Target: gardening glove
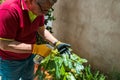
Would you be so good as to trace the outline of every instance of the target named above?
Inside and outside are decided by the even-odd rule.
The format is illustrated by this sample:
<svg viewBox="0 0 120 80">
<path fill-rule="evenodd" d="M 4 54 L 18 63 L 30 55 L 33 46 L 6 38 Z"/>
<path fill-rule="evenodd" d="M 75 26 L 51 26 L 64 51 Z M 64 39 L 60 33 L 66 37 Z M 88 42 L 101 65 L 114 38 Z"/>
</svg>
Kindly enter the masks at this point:
<svg viewBox="0 0 120 80">
<path fill-rule="evenodd" d="M 44 57 L 48 56 L 52 49 L 52 47 L 48 44 L 43 44 L 39 45 L 35 44 L 34 43 L 32 53 L 35 54 L 37 54 L 43 57 Z"/>
<path fill-rule="evenodd" d="M 70 57 L 71 51 L 69 49 L 71 45 L 66 43 L 63 43 L 59 41 L 54 44 L 56 49 L 59 50 L 57 51 L 61 53 L 59 54 L 67 53 Z"/>
</svg>

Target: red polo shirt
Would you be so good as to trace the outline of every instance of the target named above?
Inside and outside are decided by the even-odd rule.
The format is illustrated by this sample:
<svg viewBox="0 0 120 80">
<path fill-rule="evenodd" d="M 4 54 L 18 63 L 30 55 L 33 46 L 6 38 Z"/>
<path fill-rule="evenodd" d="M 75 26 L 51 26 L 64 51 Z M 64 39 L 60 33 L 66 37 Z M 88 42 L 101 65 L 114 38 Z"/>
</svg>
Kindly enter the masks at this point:
<svg viewBox="0 0 120 80">
<path fill-rule="evenodd" d="M 6 2 L 4 2 L 4 3 L 0 5 L 0 38 L 13 39 L 20 42 L 24 43 L 28 43 L 31 44 L 35 43 L 36 39 L 36 34 L 38 27 L 43 26 L 44 24 L 44 16 L 42 15 L 43 16 L 39 16 L 32 22 L 31 22 L 28 14 L 28 10 L 24 1 L 25 0 L 6 0 Z M 0 57 L 2 57 L 4 59 L 15 60 L 19 60 L 24 59 L 30 56 L 31 54 L 32 53 L 25 54 L 27 53 L 20 54 L 22 53 L 16 53 L 5 51 L 0 50 Z"/>
</svg>

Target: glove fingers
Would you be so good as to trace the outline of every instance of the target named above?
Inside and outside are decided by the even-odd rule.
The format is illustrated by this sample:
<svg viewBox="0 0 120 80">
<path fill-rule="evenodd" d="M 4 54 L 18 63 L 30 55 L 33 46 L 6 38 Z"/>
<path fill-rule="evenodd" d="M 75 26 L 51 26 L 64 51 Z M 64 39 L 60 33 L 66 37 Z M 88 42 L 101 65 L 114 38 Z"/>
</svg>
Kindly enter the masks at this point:
<svg viewBox="0 0 120 80">
<path fill-rule="evenodd" d="M 68 55 L 71 55 L 71 51 L 68 50 L 66 51 Z"/>
<path fill-rule="evenodd" d="M 64 48 L 59 51 L 61 54 L 65 53 L 69 55 L 71 54 L 71 53 L 68 48 Z"/>
<path fill-rule="evenodd" d="M 71 51 L 67 50 L 66 53 L 69 57 L 70 59 L 71 57 Z"/>
<path fill-rule="evenodd" d="M 68 47 L 72 46 L 69 44 L 64 44 L 64 46 Z"/>
<path fill-rule="evenodd" d="M 62 45 L 58 45 L 60 46 L 57 46 L 58 51 L 59 51 L 65 47 Z"/>
<path fill-rule="evenodd" d="M 68 51 L 69 51 L 70 44 L 62 43 L 61 43 L 56 46 L 56 47 L 60 53 L 61 54 L 65 53 L 70 54 L 70 52 L 65 52 Z"/>
<path fill-rule="evenodd" d="M 57 45 L 58 50 L 60 50 L 64 48 L 66 48 L 66 50 L 68 46 L 69 47 L 71 46 L 68 44 L 63 44 L 58 46 Z"/>
<path fill-rule="evenodd" d="M 67 48 L 63 48 L 59 51 L 61 55 L 62 54 L 65 53 L 66 49 Z"/>
</svg>

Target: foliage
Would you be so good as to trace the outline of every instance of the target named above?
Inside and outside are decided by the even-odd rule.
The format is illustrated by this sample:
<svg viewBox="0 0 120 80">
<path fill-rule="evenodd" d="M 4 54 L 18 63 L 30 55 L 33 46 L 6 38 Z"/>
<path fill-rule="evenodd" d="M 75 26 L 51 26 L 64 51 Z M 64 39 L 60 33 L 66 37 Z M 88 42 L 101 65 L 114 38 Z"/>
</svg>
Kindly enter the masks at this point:
<svg viewBox="0 0 120 80">
<path fill-rule="evenodd" d="M 106 77 L 98 71 L 95 72 L 91 71 L 91 66 L 89 65 L 90 66 L 86 66 L 83 71 L 83 73 L 80 78 L 80 80 L 105 80 Z"/>
<path fill-rule="evenodd" d="M 67 53 L 61 54 L 63 55 L 59 54 L 60 53 L 56 50 L 52 50 L 49 56 L 48 56 L 44 59 L 42 60 L 36 73 L 36 76 L 38 76 L 38 79 L 41 80 L 105 80 L 105 76 L 99 73 L 99 71 L 98 71 L 94 74 L 91 72 L 90 67 L 90 66 L 84 68 L 83 63 L 85 63 L 88 61 L 85 59 L 81 58 L 75 54 L 73 52 L 70 56 L 69 58 L 69 55 Z"/>
<path fill-rule="evenodd" d="M 81 64 L 87 62 L 87 61 L 86 59 L 82 59 L 77 56 L 78 55 L 72 54 L 70 58 L 69 58 L 68 54 L 65 53 L 65 54 L 60 55 L 58 51 L 56 50 L 52 50 L 52 51 L 49 56 L 48 56 L 44 59 L 42 60 L 37 72 L 37 75 L 39 75 L 38 78 L 39 76 L 39 80 L 43 80 L 48 76 L 44 73 L 47 71 L 47 73 L 51 75 L 53 79 L 54 80 L 75 80 L 75 78 L 76 78 L 81 74 L 80 71 L 84 69 L 83 65 Z M 44 68 L 44 70 L 40 70 L 42 69 Z"/>
<path fill-rule="evenodd" d="M 99 73 L 99 71 L 98 71 L 95 73 L 94 74 L 91 70 L 91 67 L 89 66 L 84 67 L 83 64 L 84 63 L 88 62 L 87 61 L 86 59 L 81 58 L 75 54 L 73 52 L 70 57 L 69 59 L 69 56 L 66 54 L 62 54 L 61 56 L 57 50 L 52 50 L 49 56 L 48 56 L 42 60 L 37 70 L 35 75 L 39 77 L 37 78 L 40 80 L 105 80 L 105 76 L 104 75 Z M 52 7 L 46 15 L 47 17 L 45 21 L 45 25 L 47 25 L 48 21 L 54 21 L 55 19 L 53 15 L 52 14 L 52 13 L 54 10 Z M 47 42 L 42 39 L 42 37 L 37 35 L 37 37 L 38 41 L 37 39 L 38 44 L 47 43 Z M 46 26 L 46 30 L 47 28 L 52 34 L 52 27 L 50 26 Z"/>
<path fill-rule="evenodd" d="M 52 28 L 52 26 L 49 26 L 48 23 L 50 21 L 54 21 L 55 19 L 55 18 L 52 13 L 54 10 L 52 7 L 51 9 L 49 9 L 48 13 L 45 15 L 46 19 L 45 17 L 45 22 L 44 22 L 46 26 L 46 29 L 50 31 L 50 33 L 53 33 Z"/>
</svg>

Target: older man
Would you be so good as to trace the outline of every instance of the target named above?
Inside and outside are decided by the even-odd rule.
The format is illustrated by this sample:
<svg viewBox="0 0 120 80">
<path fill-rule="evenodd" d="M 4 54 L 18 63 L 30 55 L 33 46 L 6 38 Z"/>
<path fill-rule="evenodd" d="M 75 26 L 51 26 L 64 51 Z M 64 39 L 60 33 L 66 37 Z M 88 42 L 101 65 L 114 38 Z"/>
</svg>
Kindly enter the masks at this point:
<svg viewBox="0 0 120 80">
<path fill-rule="evenodd" d="M 36 32 L 37 32 L 46 40 L 52 43 L 53 45 L 54 43 L 56 47 L 60 53 L 65 53 L 63 52 L 68 51 L 68 48 L 70 45 L 63 43 L 62 43 L 50 34 L 50 32 L 45 29 L 44 24 L 44 13 L 45 15 L 48 11 L 54 4 L 57 0 L 7 0 L 2 4 L 0 6 L 0 75 L 2 79 L 3 80 L 19 80 L 20 78 L 23 80 L 33 80 L 33 72 L 34 68 L 33 57 L 35 57 L 31 54 L 38 54 L 44 57 L 45 57 L 49 54 L 39 52 L 47 48 L 43 48 L 41 49 L 40 45 L 35 44 L 36 40 Z M 42 46 L 45 47 L 47 46 Z"/>
</svg>

